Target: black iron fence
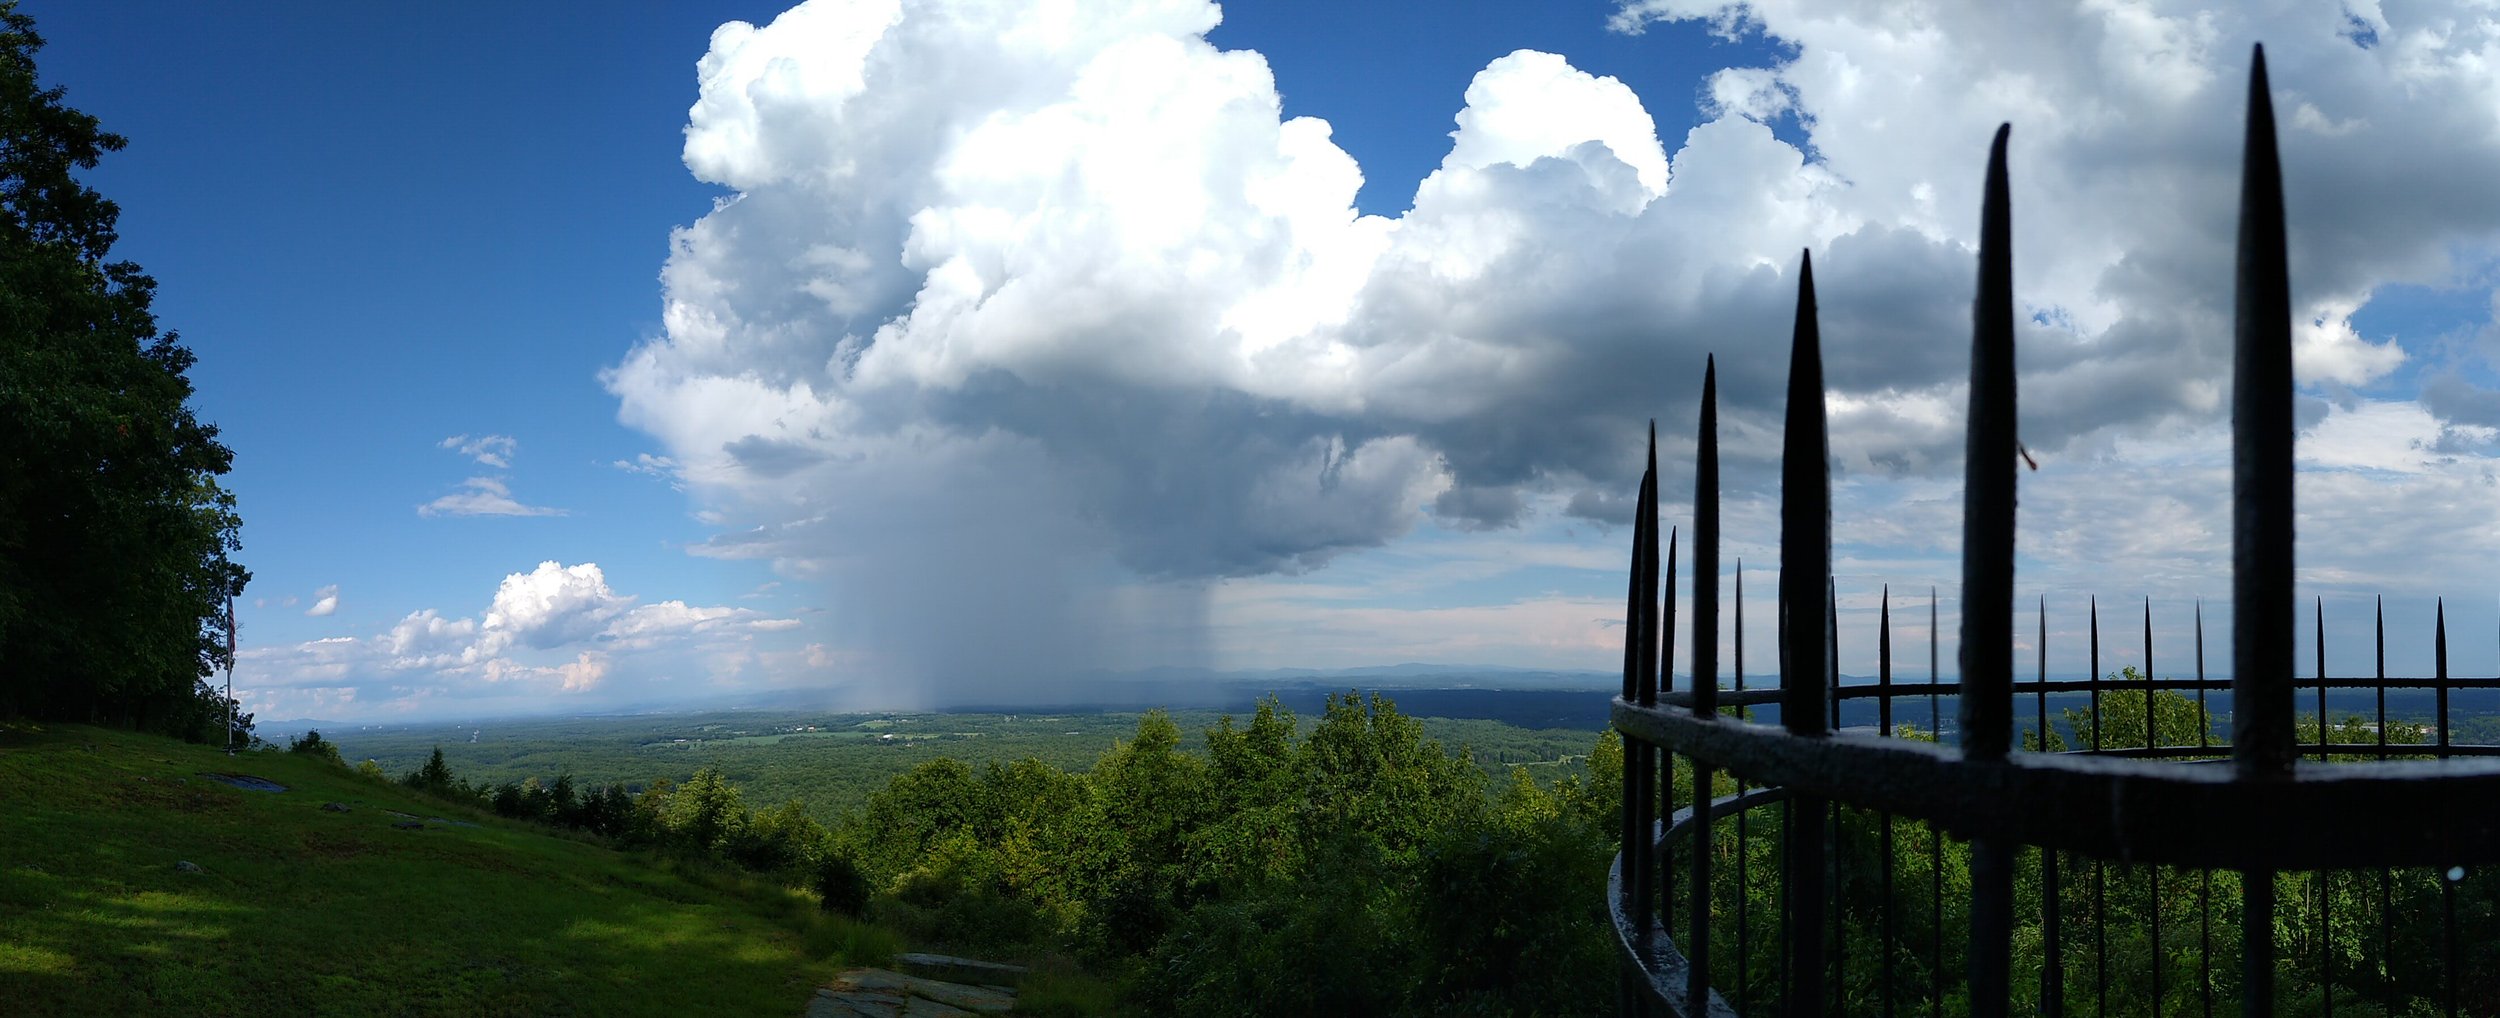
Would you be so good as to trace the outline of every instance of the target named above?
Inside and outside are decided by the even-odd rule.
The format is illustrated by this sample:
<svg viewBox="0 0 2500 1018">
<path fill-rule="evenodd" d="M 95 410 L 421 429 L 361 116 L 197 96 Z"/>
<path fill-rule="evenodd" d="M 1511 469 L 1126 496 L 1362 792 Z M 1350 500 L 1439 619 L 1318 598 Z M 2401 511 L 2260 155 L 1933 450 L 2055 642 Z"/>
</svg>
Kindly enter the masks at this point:
<svg viewBox="0 0 2500 1018">
<path fill-rule="evenodd" d="M 2451 697 L 2500 690 L 2500 679 L 2449 676 L 2444 609 L 2434 625 L 2435 675 L 2387 677 L 2383 616 L 2374 676 L 2327 676 L 2323 604 L 2314 605 L 2316 666 L 2300 676 L 2293 581 L 2291 326 L 2280 179 L 2262 50 L 2251 69 L 2237 271 L 2232 679 L 2207 680 L 2201 605 L 2193 652 L 2156 678 L 2151 604 L 2144 605 L 2143 673 L 2111 677 L 2102 672 L 2099 608 L 2090 606 L 2086 680 L 2049 680 L 2048 604 L 2037 604 L 2033 677 L 2018 680 L 2014 583 L 2015 371 L 2004 130 L 1991 151 L 1983 209 L 1967 449 L 1958 682 L 1941 682 L 1934 592 L 1928 592 L 1924 681 L 1895 677 L 1891 596 L 1881 603 L 1874 683 L 1840 684 L 1823 389 L 1810 261 L 1801 265 L 1783 454 L 1776 688 L 1746 686 L 1741 564 L 1735 575 L 1736 640 L 1721 688 L 1715 362 L 1705 366 L 1691 527 L 1690 684 L 1673 688 L 1677 541 L 1661 542 L 1655 452 L 1640 485 L 1628 603 L 1625 681 L 1611 720 L 1625 740 L 1623 845 L 1606 894 L 1623 952 L 1626 1012 L 1677 1014 L 2210 1014 L 2237 999 L 2241 1014 L 2500 1014 L 2500 884 L 2474 868 L 2500 860 L 2500 759 L 2499 735 L 2458 738 Z"/>
</svg>

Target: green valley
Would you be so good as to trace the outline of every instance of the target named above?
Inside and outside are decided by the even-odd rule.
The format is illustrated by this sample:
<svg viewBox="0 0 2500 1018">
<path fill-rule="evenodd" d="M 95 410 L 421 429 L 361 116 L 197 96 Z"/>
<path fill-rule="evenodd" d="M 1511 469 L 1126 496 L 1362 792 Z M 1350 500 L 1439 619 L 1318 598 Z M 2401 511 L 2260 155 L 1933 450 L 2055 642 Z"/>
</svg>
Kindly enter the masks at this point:
<svg viewBox="0 0 2500 1018">
<path fill-rule="evenodd" d="M 1141 712 L 1072 710 L 1055 713 L 891 713 L 847 714 L 786 710 L 738 710 L 322 729 L 350 762 L 371 759 L 392 776 L 413 771 L 438 747 L 459 776 L 488 785 L 537 779 L 547 783 L 567 772 L 585 786 L 621 782 L 636 788 L 659 777 L 681 782 L 702 768 L 716 768 L 755 805 L 797 800 L 820 822 L 829 823 L 892 778 L 942 756 L 977 766 L 1033 759 L 1065 770 L 1082 771 L 1137 728 Z M 1422 733 L 1454 751 L 1463 747 L 1496 779 L 1514 765 L 1525 767 L 1542 784 L 1585 772 L 1585 757 L 1597 728 L 1524 728 L 1485 718 L 1421 717 Z M 1222 711 L 1171 711 L 1185 749 L 1203 750 L 1205 730 L 1218 724 Z M 294 734 L 277 725 L 269 733 Z"/>
</svg>

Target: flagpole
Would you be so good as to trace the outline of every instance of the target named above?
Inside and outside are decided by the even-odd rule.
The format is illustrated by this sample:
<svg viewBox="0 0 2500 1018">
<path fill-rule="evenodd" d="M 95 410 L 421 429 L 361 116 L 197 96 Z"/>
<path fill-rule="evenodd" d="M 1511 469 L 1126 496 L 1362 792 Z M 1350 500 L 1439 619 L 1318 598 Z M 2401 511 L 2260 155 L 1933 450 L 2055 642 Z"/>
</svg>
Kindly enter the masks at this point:
<svg viewBox="0 0 2500 1018">
<path fill-rule="evenodd" d="M 235 703 L 232 694 L 232 682 L 236 645 L 236 626 L 233 597 L 229 592 L 226 606 L 228 610 L 228 655 L 226 665 L 226 684 L 225 695 L 229 709 L 229 720 L 226 729 L 226 753 L 230 756 L 235 753 L 233 741 L 236 713 Z"/>
</svg>

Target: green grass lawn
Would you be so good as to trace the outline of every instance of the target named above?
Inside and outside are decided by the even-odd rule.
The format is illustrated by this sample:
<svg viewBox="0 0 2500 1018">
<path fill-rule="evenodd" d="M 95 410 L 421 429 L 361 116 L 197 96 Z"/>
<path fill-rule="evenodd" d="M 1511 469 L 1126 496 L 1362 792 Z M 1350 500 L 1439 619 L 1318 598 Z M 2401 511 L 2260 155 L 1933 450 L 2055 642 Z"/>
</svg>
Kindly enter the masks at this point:
<svg viewBox="0 0 2500 1018">
<path fill-rule="evenodd" d="M 725 874 L 681 869 L 379 785 L 311 757 L 262 751 L 229 758 L 216 749 L 82 726 L 0 727 L 0 1011 L 10 1015 L 195 1014 L 380 1015 L 793 1015 L 842 966 L 883 963 L 900 945 L 890 933 L 819 914 L 808 896 Z M 217 771 L 257 776 L 289 786 L 282 794 L 237 789 L 200 776 Z M 390 809 L 478 824 L 397 830 Z M 322 812 L 323 802 L 347 803 L 350 813 Z M 203 867 L 200 875 L 178 871 L 181 860 Z"/>
</svg>

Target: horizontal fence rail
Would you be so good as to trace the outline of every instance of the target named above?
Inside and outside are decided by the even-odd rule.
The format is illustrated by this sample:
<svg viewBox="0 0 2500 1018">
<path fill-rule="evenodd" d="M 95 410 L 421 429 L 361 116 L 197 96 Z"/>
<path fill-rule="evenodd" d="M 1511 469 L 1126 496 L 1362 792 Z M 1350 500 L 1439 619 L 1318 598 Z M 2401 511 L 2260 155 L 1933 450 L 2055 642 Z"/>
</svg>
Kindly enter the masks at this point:
<svg viewBox="0 0 2500 1018">
<path fill-rule="evenodd" d="M 2202 604 L 2195 606 L 2192 652 L 2155 647 L 2154 604 L 2142 603 L 2141 670 L 2103 671 L 2101 606 L 2086 602 L 2083 645 L 2056 651 L 2089 662 L 2086 679 L 2050 679 L 2049 604 L 2015 602 L 2016 407 L 2007 128 L 1992 143 L 1982 210 L 1966 465 L 1958 682 L 1941 681 L 1935 591 L 1928 591 L 1926 675 L 1896 677 L 1893 592 L 1881 592 L 1874 681 L 1842 686 L 1836 662 L 1843 632 L 1832 575 L 1827 423 L 1811 260 L 1801 260 L 1783 451 L 1776 686 L 1747 686 L 1742 562 L 1734 570 L 1732 674 L 1721 676 L 1716 359 L 1704 364 L 1691 527 L 1661 539 L 1655 427 L 1637 498 L 1622 685 L 1610 721 L 1624 741 L 1622 844 L 1604 892 L 1622 957 L 1625 1013 L 1674 1015 L 2215 1014 L 2391 1014 L 2500 1015 L 2500 883 L 2478 869 L 2500 860 L 2500 744 L 2500 726 L 2458 727 L 2455 695 L 2500 689 L 2500 677 L 2449 675 L 2444 602 L 2432 624 L 2433 675 L 2388 676 L 2384 613 L 2377 610 L 2373 675 L 2329 676 L 2324 601 L 2307 606 L 2314 654 L 2304 675 L 2295 651 L 2290 324 L 2280 175 L 2262 49 L 2252 59 L 2242 181 L 2235 336 L 2232 678 L 2208 678 Z M 1690 683 L 1675 689 L 1676 560 L 1687 535 L 1692 567 Z M 2032 660 L 2017 664 L 2015 633 L 2036 625 Z"/>
</svg>

